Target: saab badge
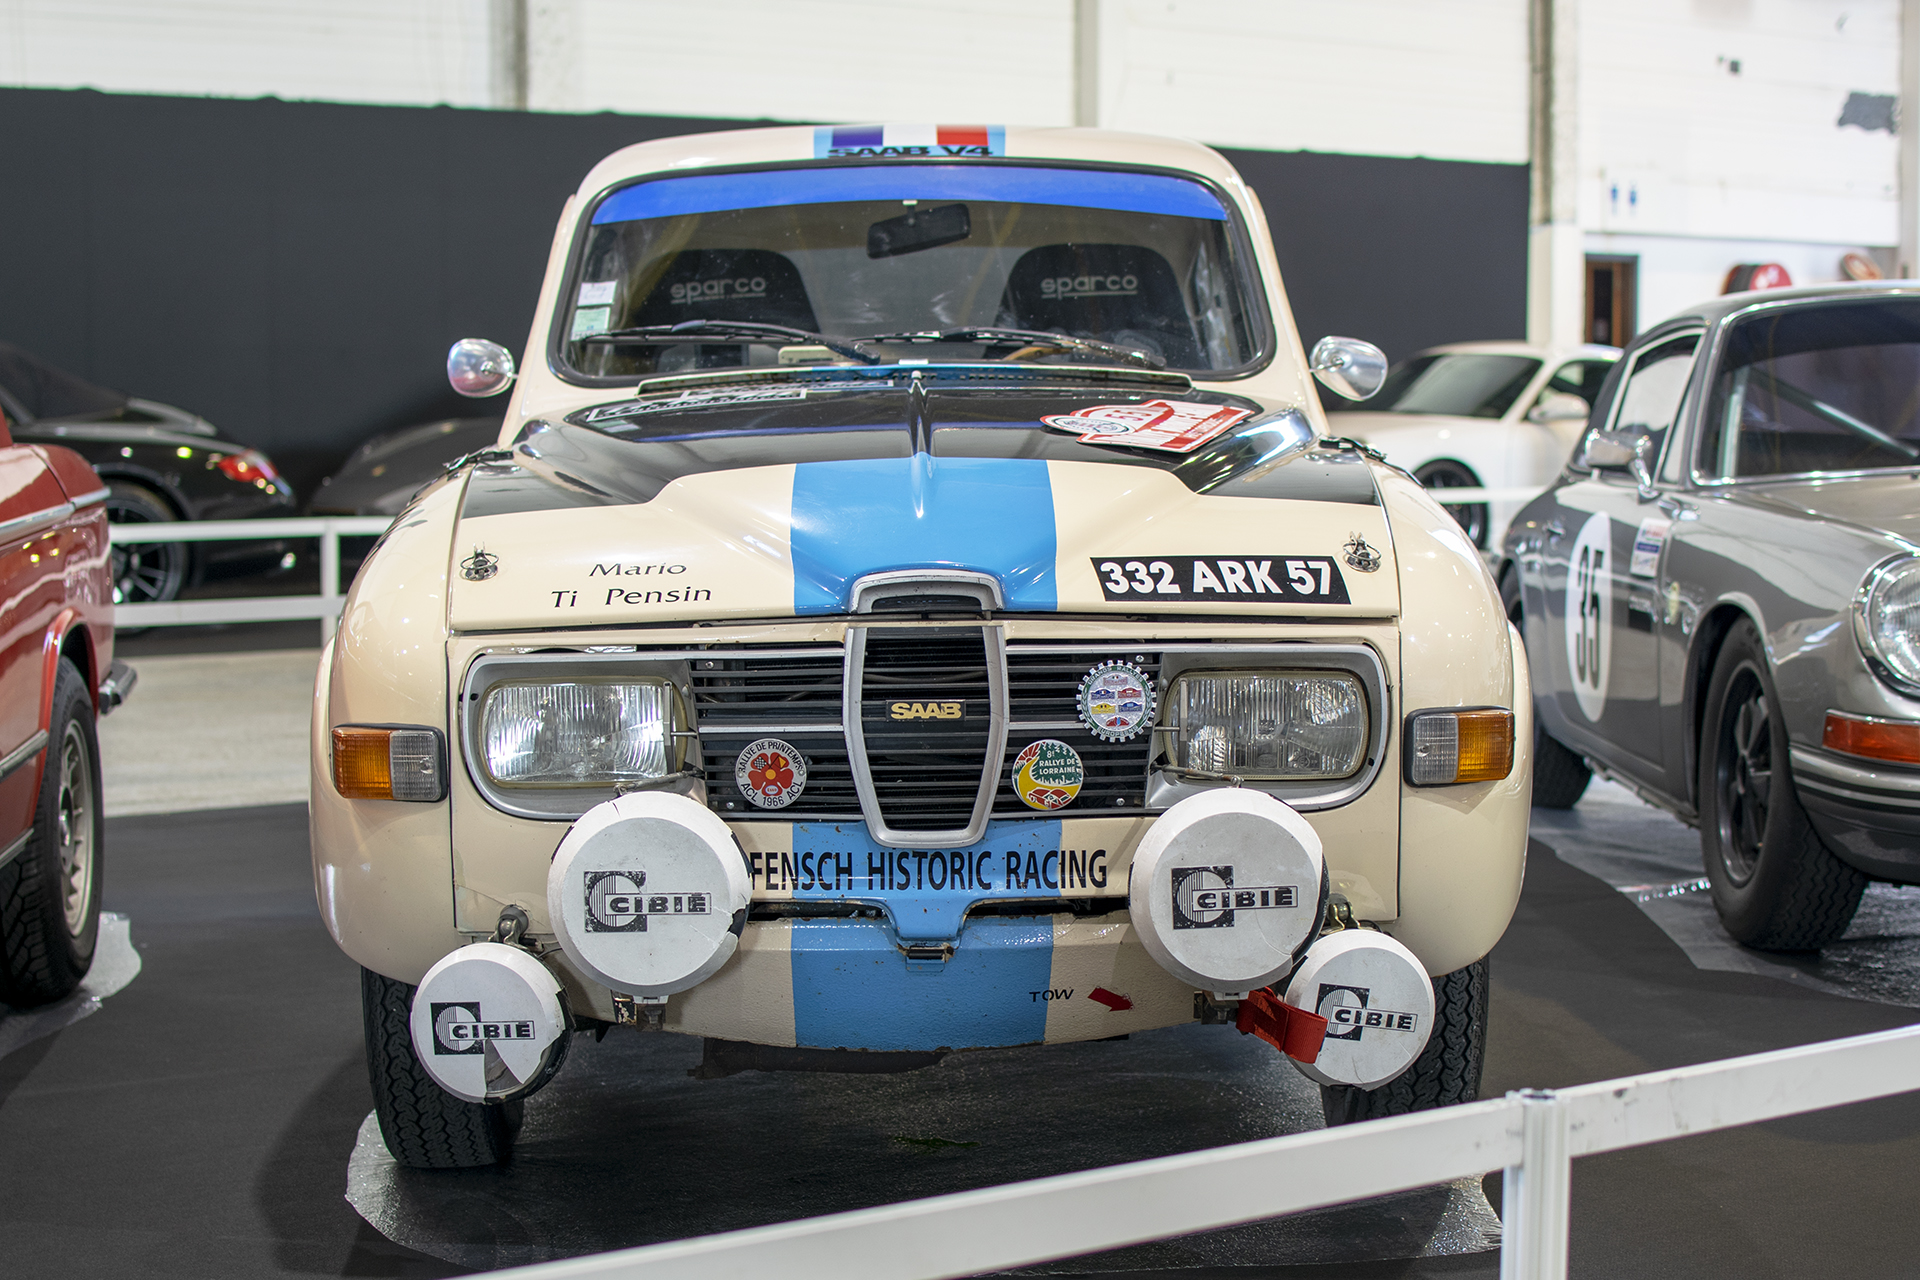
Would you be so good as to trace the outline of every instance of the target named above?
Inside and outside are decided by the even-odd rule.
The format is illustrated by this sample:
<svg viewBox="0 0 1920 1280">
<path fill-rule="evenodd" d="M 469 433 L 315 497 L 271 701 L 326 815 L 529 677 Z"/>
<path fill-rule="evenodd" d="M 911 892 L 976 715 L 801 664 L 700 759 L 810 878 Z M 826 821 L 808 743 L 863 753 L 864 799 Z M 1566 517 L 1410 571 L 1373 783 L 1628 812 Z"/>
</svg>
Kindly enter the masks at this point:
<svg viewBox="0 0 1920 1280">
<path fill-rule="evenodd" d="M 736 758 L 735 779 L 740 792 L 756 807 L 764 809 L 782 809 L 792 804 L 803 792 L 808 777 L 805 759 L 788 742 L 775 738 L 763 738 L 750 743 Z"/>
<path fill-rule="evenodd" d="M 1097 737 L 1112 742 L 1126 741 L 1151 728 L 1154 719 L 1155 693 L 1153 683 L 1140 667 L 1130 663 L 1117 661 L 1098 665 L 1087 672 L 1080 685 L 1077 704 L 1080 721 Z"/>
<path fill-rule="evenodd" d="M 1076 798 L 1084 782 L 1085 772 L 1081 758 L 1071 745 L 1057 739 L 1043 739 L 1026 746 L 1016 757 L 1012 766 L 1012 785 L 1024 804 L 1036 810 L 1054 810 L 1064 807 Z"/>
</svg>

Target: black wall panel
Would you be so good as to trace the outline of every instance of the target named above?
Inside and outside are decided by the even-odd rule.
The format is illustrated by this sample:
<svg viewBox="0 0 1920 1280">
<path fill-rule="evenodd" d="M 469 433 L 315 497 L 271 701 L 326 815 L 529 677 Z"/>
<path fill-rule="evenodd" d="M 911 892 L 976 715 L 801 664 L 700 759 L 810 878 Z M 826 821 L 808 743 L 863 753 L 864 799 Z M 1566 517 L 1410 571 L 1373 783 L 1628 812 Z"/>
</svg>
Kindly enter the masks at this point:
<svg viewBox="0 0 1920 1280">
<path fill-rule="evenodd" d="M 446 389 L 442 360 L 451 341 L 471 334 L 522 346 L 560 207 L 593 162 L 626 143 L 753 122 L 113 95 L 88 91 L 0 90 L 0 336 L 105 385 L 190 408 L 276 457 L 304 495 L 355 444 L 378 431 L 473 408 Z M 1524 330 L 1526 179 L 1525 167 L 1237 150 L 1229 154 L 1264 200 L 1304 337 L 1336 332 L 1374 340 L 1396 358 L 1432 341 L 1517 336 Z"/>
</svg>

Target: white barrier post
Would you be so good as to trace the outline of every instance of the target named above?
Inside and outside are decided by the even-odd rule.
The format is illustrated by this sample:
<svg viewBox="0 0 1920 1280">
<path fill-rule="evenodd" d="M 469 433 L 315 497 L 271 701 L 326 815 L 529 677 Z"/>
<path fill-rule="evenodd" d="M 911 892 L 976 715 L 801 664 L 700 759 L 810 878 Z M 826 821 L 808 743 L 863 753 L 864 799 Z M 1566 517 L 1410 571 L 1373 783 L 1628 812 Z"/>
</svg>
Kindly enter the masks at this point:
<svg viewBox="0 0 1920 1280">
<path fill-rule="evenodd" d="M 1522 1104 L 1521 1162 L 1505 1168 L 1503 1178 L 1501 1280 L 1566 1280 L 1568 1272 L 1571 1169 L 1566 1106 L 1553 1090 L 1526 1090 L 1507 1095 Z"/>
<path fill-rule="evenodd" d="M 340 573 L 340 537 L 336 521 L 326 518 L 319 541 L 320 571 L 322 646 L 331 641 L 337 628 L 341 604 Z"/>
</svg>

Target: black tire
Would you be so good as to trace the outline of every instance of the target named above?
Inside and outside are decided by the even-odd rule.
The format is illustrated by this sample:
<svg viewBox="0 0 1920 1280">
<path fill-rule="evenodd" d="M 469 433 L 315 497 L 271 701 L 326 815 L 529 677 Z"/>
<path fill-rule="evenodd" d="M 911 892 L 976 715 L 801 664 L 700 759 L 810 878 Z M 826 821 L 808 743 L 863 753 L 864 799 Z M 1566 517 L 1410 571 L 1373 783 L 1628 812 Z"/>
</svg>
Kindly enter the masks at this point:
<svg viewBox="0 0 1920 1280">
<path fill-rule="evenodd" d="M 1841 937 L 1851 922 L 1869 877 L 1834 856 L 1823 844 L 1798 800 L 1790 772 L 1789 742 L 1759 633 L 1751 621 L 1743 620 L 1730 630 L 1715 661 L 1702 722 L 1698 786 L 1702 852 L 1714 904 L 1729 935 L 1752 948 L 1775 951 L 1815 950 Z"/>
<path fill-rule="evenodd" d="M 1328 1127 L 1477 1101 L 1486 1050 L 1489 1001 L 1489 959 L 1485 958 L 1434 980 L 1436 1007 L 1434 1031 L 1422 1053 L 1401 1076 L 1373 1090 L 1345 1086 L 1321 1086 L 1323 1109 Z"/>
<path fill-rule="evenodd" d="M 1427 462 L 1415 470 L 1414 477 L 1429 489 L 1482 487 L 1480 479 L 1465 464 L 1449 459 L 1441 459 Z M 1448 505 L 1444 507 L 1461 526 L 1474 546 L 1482 550 L 1486 549 L 1491 524 L 1489 506 L 1477 504 Z M 1443 496 L 1436 494 L 1436 500 L 1445 501 Z"/>
<path fill-rule="evenodd" d="M 48 741 L 42 757 L 42 779 L 26 847 L 0 871 L 0 1000 L 17 1007 L 49 1003 L 71 994 L 89 971 L 97 945 L 102 882 L 104 828 L 100 760 L 92 704 L 82 676 L 64 657 L 57 663 Z"/>
<path fill-rule="evenodd" d="M 140 543 L 115 546 L 112 551 L 112 578 L 115 604 L 156 603 L 174 600 L 188 583 L 193 570 L 193 555 L 186 543 Z M 165 523 L 178 519 L 174 511 L 159 494 L 137 483 L 116 479 L 109 482 L 109 493 L 104 504 L 110 523 Z"/>
<path fill-rule="evenodd" d="M 523 1103 L 475 1104 L 446 1093 L 426 1072 L 415 1055 L 408 1026 L 415 987 L 362 968 L 362 992 L 368 1071 L 382 1136 L 390 1153 L 399 1164 L 415 1168 L 448 1169 L 489 1167 L 507 1160 L 523 1113 Z"/>
<path fill-rule="evenodd" d="M 1568 810 L 1577 803 L 1589 785 L 1592 774 L 1583 757 L 1547 734 L 1536 707 L 1533 738 L 1533 807 Z M 1522 599 L 1517 570 L 1510 566 L 1500 582 L 1502 600 L 1509 620 L 1525 639 Z"/>
</svg>

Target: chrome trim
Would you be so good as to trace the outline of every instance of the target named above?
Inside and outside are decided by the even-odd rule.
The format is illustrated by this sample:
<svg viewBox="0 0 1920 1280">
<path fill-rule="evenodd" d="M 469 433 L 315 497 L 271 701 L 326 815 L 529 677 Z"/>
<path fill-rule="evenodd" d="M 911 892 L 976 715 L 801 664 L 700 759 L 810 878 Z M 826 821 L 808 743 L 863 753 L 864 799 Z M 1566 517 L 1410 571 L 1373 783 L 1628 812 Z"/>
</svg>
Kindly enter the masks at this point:
<svg viewBox="0 0 1920 1280">
<path fill-rule="evenodd" d="M 55 506 L 0 522 L 0 541 L 6 541 L 32 532 L 44 525 L 55 523 L 71 514 L 75 509 L 75 502 L 67 501 Z"/>
<path fill-rule="evenodd" d="M 871 614 L 876 599 L 892 593 L 908 594 L 897 589 L 917 587 L 936 588 L 937 593 L 972 597 L 980 603 L 983 611 L 1005 610 L 1006 605 L 1001 584 L 998 578 L 991 574 L 961 570 L 900 570 L 867 574 L 854 581 L 849 593 L 849 612 L 856 614 Z"/>
<path fill-rule="evenodd" d="M 49 740 L 48 732 L 43 729 L 37 731 L 20 746 L 0 760 L 0 779 L 7 777 L 30 761 L 45 748 Z"/>
<path fill-rule="evenodd" d="M 1790 747 L 1790 759 L 1795 785 L 1838 798 L 1892 806 L 1920 809 L 1920 770 L 1897 770 L 1883 765 L 1876 767 L 1864 758 L 1838 758 L 1837 754 L 1796 744 Z"/>
<path fill-rule="evenodd" d="M 104 501 L 110 495 L 110 487 L 103 486 L 97 490 L 71 497 L 70 502 L 74 507 L 81 507 Z"/>
<path fill-rule="evenodd" d="M 1246 657 L 1280 661 L 1274 669 L 1334 669 L 1359 676 L 1368 701 L 1369 725 L 1366 763 L 1350 778 L 1296 781 L 1247 779 L 1240 785 L 1269 794 L 1300 811 L 1324 810 L 1348 803 L 1369 789 L 1385 767 L 1399 719 L 1393 712 L 1392 690 L 1383 661 L 1371 645 L 1301 642 L 1268 644 L 1152 645 L 1160 654 L 1160 681 L 1163 703 L 1175 679 L 1186 672 L 1213 669 L 1244 670 Z M 1156 755 L 1150 755 L 1145 810 L 1161 810 L 1185 798 L 1232 785 L 1227 782 L 1196 782 L 1152 766 Z"/>
<path fill-rule="evenodd" d="M 807 723 L 771 723 L 740 721 L 711 721 L 689 733 L 680 733 L 675 736 L 702 738 L 707 735 L 728 737 L 743 736 L 759 736 L 771 734 L 801 734 L 844 733 L 844 726 L 838 721 L 826 721 Z"/>
<path fill-rule="evenodd" d="M 0 868 L 3 868 L 15 859 L 25 848 L 34 833 L 33 827 L 29 826 L 28 830 L 23 833 L 4 848 L 0 850 Z"/>
<path fill-rule="evenodd" d="M 879 806 L 865 743 L 861 704 L 867 636 L 873 627 L 849 626 L 844 661 L 842 718 L 851 774 L 868 831 L 876 843 L 890 847 L 928 850 L 962 848 L 977 844 L 985 833 L 997 793 L 1008 733 L 1007 649 L 1003 626 L 989 624 L 980 626 L 915 626 L 912 631 L 980 631 L 984 642 L 989 688 L 989 718 L 987 750 L 969 823 L 964 829 L 902 832 L 887 826 Z"/>
</svg>

